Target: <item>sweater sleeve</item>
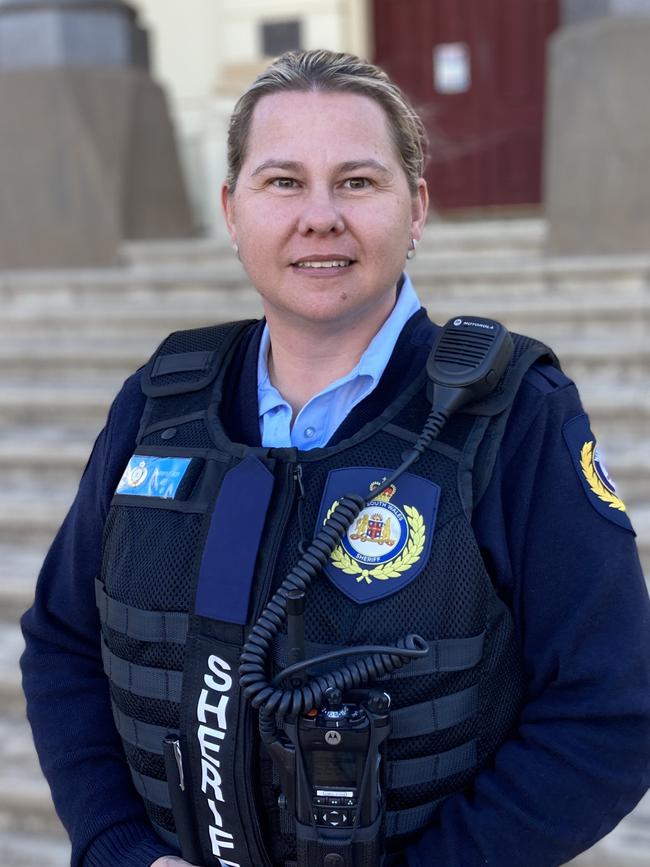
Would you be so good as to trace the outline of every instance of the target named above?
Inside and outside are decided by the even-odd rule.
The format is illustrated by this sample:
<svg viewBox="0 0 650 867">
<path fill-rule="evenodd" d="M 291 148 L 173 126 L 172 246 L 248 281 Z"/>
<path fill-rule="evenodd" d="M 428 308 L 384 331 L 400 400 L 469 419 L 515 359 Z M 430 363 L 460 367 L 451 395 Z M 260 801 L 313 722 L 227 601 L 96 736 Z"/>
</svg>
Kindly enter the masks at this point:
<svg viewBox="0 0 650 867">
<path fill-rule="evenodd" d="M 26 645 L 21 664 L 28 716 L 41 766 L 52 792 L 55 807 L 72 841 L 72 867 L 147 867 L 162 854 L 178 854 L 158 838 L 147 819 L 141 799 L 133 788 L 121 744 L 113 723 L 108 684 L 103 671 L 100 648 L 100 625 L 94 598 L 94 578 L 99 574 L 103 528 L 113 491 L 132 452 L 143 404 L 137 374 L 129 378 L 113 403 L 106 426 L 95 443 L 75 499 L 51 547 L 38 578 L 34 603 L 20 621 Z"/>
<path fill-rule="evenodd" d="M 650 784 L 650 607 L 632 531 L 614 522 L 589 497 L 562 433 L 565 423 L 584 413 L 574 386 L 567 380 L 561 385 L 539 391 L 527 384 L 514 410 L 492 481 L 474 516 L 475 530 L 497 588 L 512 610 L 526 670 L 527 698 L 515 731 L 498 751 L 491 765 L 481 770 L 469 790 L 451 797 L 442 805 L 437 820 L 407 851 L 409 867 L 506 867 L 554 867 L 570 860 L 610 831 L 638 802 Z"/>
</svg>

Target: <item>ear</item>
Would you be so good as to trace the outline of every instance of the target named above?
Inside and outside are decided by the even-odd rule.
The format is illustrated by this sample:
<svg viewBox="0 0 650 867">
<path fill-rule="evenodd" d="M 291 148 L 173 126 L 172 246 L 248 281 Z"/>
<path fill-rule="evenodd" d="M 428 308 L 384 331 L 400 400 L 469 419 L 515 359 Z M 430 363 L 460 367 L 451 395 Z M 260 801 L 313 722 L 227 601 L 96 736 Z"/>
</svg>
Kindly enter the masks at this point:
<svg viewBox="0 0 650 867">
<path fill-rule="evenodd" d="M 416 193 L 412 198 L 412 211 L 411 236 L 417 241 L 421 240 L 422 235 L 428 214 L 428 209 L 429 201 L 427 185 L 425 179 L 421 178 L 418 180 Z"/>
<path fill-rule="evenodd" d="M 224 182 L 221 188 L 221 205 L 228 232 L 230 236 L 233 246 L 237 246 L 237 238 L 234 215 L 234 206 L 233 201 L 228 184 Z"/>
</svg>

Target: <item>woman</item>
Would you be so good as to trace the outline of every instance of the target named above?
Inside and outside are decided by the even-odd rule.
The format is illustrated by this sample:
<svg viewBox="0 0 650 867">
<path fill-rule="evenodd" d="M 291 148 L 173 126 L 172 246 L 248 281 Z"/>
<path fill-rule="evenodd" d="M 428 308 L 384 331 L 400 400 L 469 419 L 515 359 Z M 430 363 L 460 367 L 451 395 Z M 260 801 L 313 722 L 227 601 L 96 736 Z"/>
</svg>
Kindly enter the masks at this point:
<svg viewBox="0 0 650 867">
<path fill-rule="evenodd" d="M 242 646 L 270 597 L 347 491 L 378 490 L 417 440 L 432 407 L 424 366 L 441 329 L 429 321 L 403 268 L 421 236 L 427 210 L 423 127 L 403 96 L 379 69 L 350 56 L 320 51 L 285 54 L 260 76 L 235 107 L 229 134 L 229 176 L 221 194 L 229 233 L 250 279 L 261 295 L 266 320 L 171 335 L 146 368 L 127 380 L 99 437 L 72 507 L 43 567 L 33 608 L 25 615 L 24 683 L 35 740 L 59 812 L 73 842 L 73 865 L 145 867 L 180 864 L 177 831 L 183 832 L 186 856 L 203 865 L 311 863 L 296 844 L 297 825 L 275 768 L 256 735 L 258 716 L 237 677 Z M 540 344 L 516 338 L 514 356 L 494 394 L 456 414 L 408 471 L 364 509 L 306 592 L 305 633 L 310 657 L 328 647 L 395 644 L 408 633 L 420 633 L 430 652 L 380 683 L 391 696 L 391 736 L 382 751 L 384 864 L 545 867 L 565 862 L 610 830 L 646 790 L 649 744 L 648 600 L 628 519 L 594 459 L 595 443 L 574 387 Z M 287 663 L 281 636 L 273 645 L 275 672 Z M 317 863 L 350 864 L 349 855 L 318 853 Z M 183 790 L 174 779 L 174 757 L 182 764 Z"/>
</svg>

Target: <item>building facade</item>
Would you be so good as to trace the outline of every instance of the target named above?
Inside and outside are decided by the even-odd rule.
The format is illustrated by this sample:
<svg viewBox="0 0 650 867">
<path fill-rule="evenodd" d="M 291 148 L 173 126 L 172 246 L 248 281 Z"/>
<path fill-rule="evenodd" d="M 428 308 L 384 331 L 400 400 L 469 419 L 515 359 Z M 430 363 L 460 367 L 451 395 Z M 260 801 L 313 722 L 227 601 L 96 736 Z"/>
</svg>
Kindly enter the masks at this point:
<svg viewBox="0 0 650 867">
<path fill-rule="evenodd" d="M 274 56 L 289 48 L 327 48 L 367 56 L 372 53 L 371 5 L 365 0 L 262 0 L 187 0 L 182 4 L 169 0 L 137 0 L 132 4 L 138 9 L 142 21 L 149 31 L 153 74 L 166 89 L 176 125 L 180 152 L 198 232 L 226 240 L 220 211 L 219 192 L 225 173 L 225 142 L 228 118 L 237 97 Z"/>
</svg>

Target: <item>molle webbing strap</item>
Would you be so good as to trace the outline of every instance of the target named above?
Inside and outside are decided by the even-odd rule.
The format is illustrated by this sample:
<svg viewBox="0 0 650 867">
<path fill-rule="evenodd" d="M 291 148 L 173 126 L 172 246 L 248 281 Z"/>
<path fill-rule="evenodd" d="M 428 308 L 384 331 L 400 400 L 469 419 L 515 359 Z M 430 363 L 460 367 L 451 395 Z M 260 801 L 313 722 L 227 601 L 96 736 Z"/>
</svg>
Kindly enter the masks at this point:
<svg viewBox="0 0 650 867">
<path fill-rule="evenodd" d="M 154 822 L 152 822 L 154 829 L 160 838 L 166 843 L 178 851 L 180 851 L 181 846 L 177 835 L 160 826 Z"/>
<path fill-rule="evenodd" d="M 445 752 L 413 759 L 387 761 L 384 766 L 385 784 L 389 790 L 441 780 L 447 777 L 475 767 L 477 763 L 477 742 L 473 740 Z"/>
<path fill-rule="evenodd" d="M 105 672 L 111 681 L 118 687 L 140 696 L 172 702 L 178 704 L 181 700 L 183 673 L 179 671 L 172 671 L 133 664 L 112 653 L 102 640 L 102 658 Z"/>
<path fill-rule="evenodd" d="M 130 766 L 131 775 L 136 789 L 141 796 L 156 805 L 171 810 L 171 802 L 167 780 L 161 780 L 144 775 L 136 771 Z"/>
<path fill-rule="evenodd" d="M 413 808 L 396 811 L 387 811 L 385 819 L 385 832 L 388 837 L 413 833 L 415 831 L 422 829 L 428 825 L 440 805 L 446 799 L 442 798 Z"/>
<path fill-rule="evenodd" d="M 429 651 L 427 655 L 413 660 L 391 674 L 377 680 L 377 682 L 385 682 L 418 676 L 423 676 L 437 673 L 467 670 L 478 664 L 482 657 L 485 632 L 468 638 L 444 639 L 429 642 Z M 276 638 L 273 649 L 275 663 L 280 669 L 288 666 L 287 635 L 281 635 Z M 339 649 L 339 645 L 320 644 L 312 642 L 305 642 L 305 651 L 307 659 Z M 346 660 L 344 658 L 336 663 L 341 664 Z M 349 659 L 359 659 L 352 655 Z"/>
<path fill-rule="evenodd" d="M 142 372 L 141 383 L 143 392 L 149 397 L 163 397 L 199 391 L 209 385 L 215 378 L 228 351 L 238 336 L 256 320 L 246 320 L 220 325 L 175 332 L 169 335 L 160 345 Z"/>
<path fill-rule="evenodd" d="M 478 711 L 478 684 L 462 691 L 390 712 L 391 726 L 391 739 L 418 737 L 424 735 L 451 727 L 475 715 Z"/>
<path fill-rule="evenodd" d="M 426 826 L 429 822 L 444 799 L 438 799 L 413 808 L 396 811 L 386 811 L 385 827 L 387 836 L 393 836 L 411 833 Z M 159 807 L 171 809 L 171 802 L 167 785 L 165 782 L 131 771 L 135 787 L 140 795 Z"/>
<path fill-rule="evenodd" d="M 117 730 L 121 737 L 129 743 L 143 750 L 162 756 L 163 752 L 163 741 L 166 736 L 179 734 L 178 730 L 173 728 L 153 725 L 130 717 L 113 705 L 113 714 Z"/>
<path fill-rule="evenodd" d="M 195 372 L 204 374 L 210 370 L 212 361 L 214 357 L 214 352 L 206 351 L 178 353 L 171 355 L 159 355 L 156 359 L 151 369 L 150 376 L 152 380 L 177 373 Z"/>
<path fill-rule="evenodd" d="M 187 636 L 189 618 L 187 614 L 179 612 L 166 612 L 148 611 L 132 607 L 113 599 L 106 594 L 103 583 L 99 580 L 95 580 L 95 594 L 102 624 L 133 639 L 143 641 L 177 643 L 184 644 Z"/>
</svg>

